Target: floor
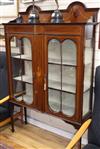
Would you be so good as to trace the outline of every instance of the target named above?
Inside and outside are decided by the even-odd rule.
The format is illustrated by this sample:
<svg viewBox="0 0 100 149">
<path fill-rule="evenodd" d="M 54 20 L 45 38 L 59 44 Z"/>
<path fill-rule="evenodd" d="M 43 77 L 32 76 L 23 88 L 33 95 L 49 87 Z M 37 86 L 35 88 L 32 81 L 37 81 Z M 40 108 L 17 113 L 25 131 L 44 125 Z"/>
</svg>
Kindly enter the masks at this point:
<svg viewBox="0 0 100 149">
<path fill-rule="evenodd" d="M 15 131 L 13 134 L 10 129 L 11 129 L 10 125 L 8 125 L 0 129 L 0 141 L 2 141 L 2 142 L 7 144 L 7 145 L 11 146 L 15 149 L 65 149 L 66 145 L 68 144 L 68 140 L 65 138 L 57 135 L 48 131 L 32 125 L 30 124 L 24 125 L 26 124 L 21 124 L 20 121 L 17 120 L 16 124 L 15 122 Z"/>
</svg>

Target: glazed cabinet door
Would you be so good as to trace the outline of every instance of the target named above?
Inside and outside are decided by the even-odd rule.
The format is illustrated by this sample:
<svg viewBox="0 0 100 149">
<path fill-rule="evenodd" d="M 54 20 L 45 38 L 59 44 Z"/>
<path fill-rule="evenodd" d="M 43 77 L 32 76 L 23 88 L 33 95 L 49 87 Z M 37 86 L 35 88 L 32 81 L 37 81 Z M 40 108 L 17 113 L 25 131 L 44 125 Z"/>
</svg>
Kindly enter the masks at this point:
<svg viewBox="0 0 100 149">
<path fill-rule="evenodd" d="M 81 44 L 80 37 L 81 36 L 62 36 L 58 35 L 60 36 L 47 36 L 46 41 L 47 46 L 46 48 L 47 66 L 45 72 L 47 76 L 47 85 L 46 100 L 46 104 L 45 104 L 47 112 L 63 118 L 64 120 L 69 119 L 74 120 L 74 121 L 80 117 L 78 113 L 79 113 L 80 109 L 79 107 L 80 105 L 80 99 L 82 95 L 82 93 L 81 95 L 83 89 L 82 86 L 80 90 L 80 88 L 82 81 L 82 71 L 83 71 L 81 66 L 83 65 L 82 60 L 83 59 L 82 55 L 83 55 L 80 44 Z"/>
<path fill-rule="evenodd" d="M 9 78 L 9 83 L 10 93 L 12 100 L 12 101 L 16 102 L 25 106 L 34 107 L 36 104 L 35 94 L 34 87 L 34 74 L 33 54 L 32 45 L 33 39 L 31 35 L 26 35 L 28 36 L 22 35 L 12 34 L 14 35 L 9 35 L 8 42 L 9 43 L 7 51 L 9 66 L 8 64 Z"/>
</svg>

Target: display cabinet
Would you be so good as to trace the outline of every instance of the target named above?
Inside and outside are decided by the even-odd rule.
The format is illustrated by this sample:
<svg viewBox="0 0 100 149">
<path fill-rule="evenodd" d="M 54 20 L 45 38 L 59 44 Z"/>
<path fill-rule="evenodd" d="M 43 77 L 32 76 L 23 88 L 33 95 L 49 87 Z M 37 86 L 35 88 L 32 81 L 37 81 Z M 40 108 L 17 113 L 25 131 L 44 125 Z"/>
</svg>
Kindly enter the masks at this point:
<svg viewBox="0 0 100 149">
<path fill-rule="evenodd" d="M 56 116 L 69 123 L 75 126 L 76 128 L 80 126 L 87 117 L 91 116 L 92 109 L 93 89 L 93 79 L 94 59 L 95 45 L 94 47 L 95 37 L 96 16 L 98 9 L 94 8 L 95 9 L 86 8 L 81 2 L 75 2 L 70 4 L 66 10 L 61 10 L 60 12 L 63 17 L 63 22 L 51 22 L 51 18 L 53 11 L 43 11 L 35 5 L 35 10 L 39 12 L 38 15 L 38 22 L 29 22 L 29 16 L 33 8 L 32 6 L 29 6 L 25 12 L 20 12 L 18 18 L 8 23 L 4 24 L 5 29 L 6 47 L 8 67 L 9 92 L 10 96 L 10 101 L 19 105 L 33 109 Z M 15 77 L 14 72 L 17 69 L 13 67 L 13 63 L 17 64 L 19 68 Z"/>
</svg>

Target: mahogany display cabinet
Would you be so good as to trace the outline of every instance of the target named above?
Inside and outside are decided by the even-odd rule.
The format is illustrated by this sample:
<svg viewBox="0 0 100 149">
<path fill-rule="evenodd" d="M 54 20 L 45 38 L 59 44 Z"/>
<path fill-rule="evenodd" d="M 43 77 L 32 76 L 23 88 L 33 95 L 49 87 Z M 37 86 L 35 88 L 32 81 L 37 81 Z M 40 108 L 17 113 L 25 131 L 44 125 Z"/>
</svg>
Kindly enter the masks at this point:
<svg viewBox="0 0 100 149">
<path fill-rule="evenodd" d="M 94 68 L 95 38 L 95 28 L 97 24 L 96 20 L 97 16 L 98 9 L 96 8 L 91 9 L 85 7 L 81 2 L 75 2 L 70 4 L 66 10 L 59 10 L 63 18 L 62 22 L 52 22 L 52 15 L 54 11 L 42 11 L 39 7 L 35 6 L 35 10 L 38 12 L 39 18 L 38 22 L 29 22 L 29 16 L 34 6 L 29 6 L 25 12 L 20 12 L 18 18 L 8 23 L 4 24 L 5 31 L 6 47 L 8 70 L 9 90 L 10 101 L 19 105 L 40 111 L 58 117 L 67 122 L 78 128 L 83 122 L 87 117 L 91 116 L 92 109 L 93 93 L 93 76 Z M 12 64 L 14 63 L 19 66 L 16 76 L 14 74 L 15 69 Z"/>
</svg>

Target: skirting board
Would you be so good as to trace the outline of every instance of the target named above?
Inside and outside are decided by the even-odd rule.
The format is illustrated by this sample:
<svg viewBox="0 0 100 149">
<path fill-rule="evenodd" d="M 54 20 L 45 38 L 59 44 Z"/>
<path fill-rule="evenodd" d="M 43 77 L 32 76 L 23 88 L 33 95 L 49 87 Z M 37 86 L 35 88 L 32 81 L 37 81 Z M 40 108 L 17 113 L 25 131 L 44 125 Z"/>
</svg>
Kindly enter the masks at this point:
<svg viewBox="0 0 100 149">
<path fill-rule="evenodd" d="M 46 124 L 36 120 L 37 119 L 33 119 L 29 117 L 27 117 L 27 119 L 28 123 L 29 123 L 36 126 L 46 130 L 54 133 L 63 137 L 68 138 L 66 139 L 71 139 L 74 134 L 67 132 L 64 131 L 60 129 L 52 127 L 52 126 Z M 87 139 L 83 138 L 82 139 L 82 143 L 83 145 L 87 144 Z"/>
</svg>

